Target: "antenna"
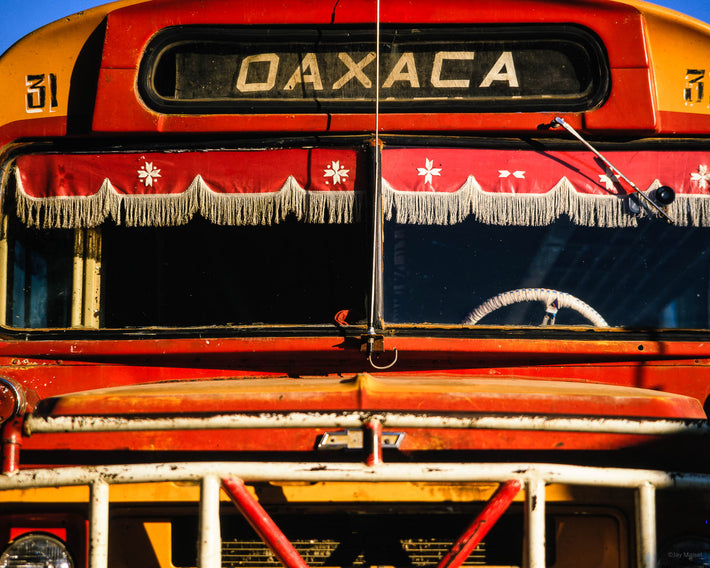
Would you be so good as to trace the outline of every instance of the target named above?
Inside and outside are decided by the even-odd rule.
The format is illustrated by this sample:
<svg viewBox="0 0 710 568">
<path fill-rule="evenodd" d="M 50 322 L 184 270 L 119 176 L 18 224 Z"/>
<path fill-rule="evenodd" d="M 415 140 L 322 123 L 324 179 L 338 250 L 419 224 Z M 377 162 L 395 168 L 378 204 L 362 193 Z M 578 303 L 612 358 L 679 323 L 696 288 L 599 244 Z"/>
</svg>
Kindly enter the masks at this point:
<svg viewBox="0 0 710 568">
<path fill-rule="evenodd" d="M 366 341 L 365 347 L 367 355 L 367 359 L 373 368 L 380 370 L 389 368 L 395 364 L 398 358 L 397 349 L 393 350 L 394 358 L 388 365 L 380 366 L 373 361 L 376 340 L 380 344 L 382 337 L 377 335 L 375 331 L 375 323 L 377 307 L 377 284 L 379 280 L 380 246 L 380 228 L 382 221 L 381 197 L 382 193 L 381 180 L 381 146 L 379 134 L 380 80 L 380 0 L 376 1 L 376 32 L 375 36 L 376 44 L 375 56 L 376 70 L 375 93 L 375 129 L 373 166 L 374 170 L 374 189 L 372 213 L 372 256 L 370 302 L 368 317 L 368 328 L 366 334 L 360 339 Z"/>
</svg>

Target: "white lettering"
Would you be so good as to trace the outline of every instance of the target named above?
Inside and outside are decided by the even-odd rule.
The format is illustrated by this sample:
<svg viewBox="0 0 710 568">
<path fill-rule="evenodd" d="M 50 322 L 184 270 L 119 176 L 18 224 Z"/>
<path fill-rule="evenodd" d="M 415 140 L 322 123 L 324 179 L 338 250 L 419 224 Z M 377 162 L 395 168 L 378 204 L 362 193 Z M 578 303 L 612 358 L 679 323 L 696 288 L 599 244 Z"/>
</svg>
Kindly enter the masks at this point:
<svg viewBox="0 0 710 568">
<path fill-rule="evenodd" d="M 301 63 L 295 70 L 283 89 L 289 91 L 295 89 L 299 83 L 312 83 L 314 90 L 323 90 L 319 68 L 315 53 L 306 53 Z"/>
<path fill-rule="evenodd" d="M 244 58 L 241 64 L 236 85 L 237 89 L 241 92 L 269 91 L 274 88 L 279 62 L 279 56 L 274 53 L 252 55 Z M 249 68 L 252 63 L 269 63 L 269 68 L 266 81 L 259 83 L 248 83 L 248 78 Z"/>
<path fill-rule="evenodd" d="M 490 87 L 494 81 L 507 81 L 510 87 L 518 87 L 518 81 L 513 60 L 512 52 L 503 52 L 486 76 L 480 86 L 482 88 Z M 502 72 L 504 68 L 506 72 Z"/>
<path fill-rule="evenodd" d="M 444 60 L 473 60 L 476 52 L 453 52 L 443 51 L 436 53 L 432 70 L 431 83 L 435 88 L 465 88 L 469 87 L 470 79 L 441 79 L 441 74 Z"/>
<path fill-rule="evenodd" d="M 370 52 L 357 63 L 353 60 L 349 54 L 341 51 L 338 55 L 339 59 L 348 67 L 349 71 L 334 83 L 332 89 L 335 90 L 342 88 L 348 81 L 355 78 L 366 88 L 371 88 L 372 82 L 362 70 L 375 59 L 376 55 L 374 52 Z"/>
<path fill-rule="evenodd" d="M 382 87 L 385 88 L 391 88 L 394 83 L 398 81 L 402 81 L 409 82 L 411 87 L 418 88 L 420 87 L 413 52 L 407 52 L 402 54 L 400 58 L 390 73 Z"/>
</svg>

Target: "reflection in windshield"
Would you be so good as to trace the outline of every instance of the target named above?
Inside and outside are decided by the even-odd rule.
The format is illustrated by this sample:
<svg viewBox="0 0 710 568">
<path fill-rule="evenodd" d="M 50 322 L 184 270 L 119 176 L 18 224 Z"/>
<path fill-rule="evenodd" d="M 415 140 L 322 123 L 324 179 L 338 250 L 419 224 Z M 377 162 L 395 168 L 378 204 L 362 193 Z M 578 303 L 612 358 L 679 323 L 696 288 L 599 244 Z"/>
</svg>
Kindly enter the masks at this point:
<svg viewBox="0 0 710 568">
<path fill-rule="evenodd" d="M 580 227 L 563 218 L 547 227 L 487 226 L 472 219 L 451 226 L 431 225 L 405 225 L 389 222 L 385 224 L 384 281 L 385 320 L 391 323 L 428 323 L 460 324 L 472 310 L 489 298 L 506 291 L 522 288 L 548 288 L 571 294 L 596 309 L 611 326 L 637 328 L 709 328 L 708 278 L 710 271 L 710 228 L 673 227 L 658 219 L 642 219 L 637 228 L 608 228 Z M 545 305 L 538 303 L 516 303 L 487 315 L 478 325 L 540 325 L 544 317 Z M 564 309 L 557 314 L 556 325 L 592 325 L 573 310 Z"/>
</svg>

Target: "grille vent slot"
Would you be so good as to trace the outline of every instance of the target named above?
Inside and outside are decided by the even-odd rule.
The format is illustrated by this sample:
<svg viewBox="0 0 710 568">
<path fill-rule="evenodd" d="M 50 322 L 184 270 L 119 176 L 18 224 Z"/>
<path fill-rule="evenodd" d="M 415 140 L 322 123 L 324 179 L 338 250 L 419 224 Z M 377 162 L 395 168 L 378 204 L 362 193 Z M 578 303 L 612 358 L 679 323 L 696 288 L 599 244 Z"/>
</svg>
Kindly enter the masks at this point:
<svg viewBox="0 0 710 568">
<path fill-rule="evenodd" d="M 280 568 L 281 564 L 266 545 L 260 540 L 224 540 L 222 544 L 222 568 Z M 415 539 L 400 539 L 400 544 L 409 559 L 410 565 L 417 568 L 435 566 L 450 549 L 454 541 L 417 538 Z M 292 540 L 293 545 L 308 566 L 315 567 L 326 566 L 328 561 L 343 543 L 329 539 L 317 540 Z M 472 566 L 485 565 L 485 543 L 481 543 L 464 562 L 464 566 Z M 362 552 L 349 555 L 347 551 L 338 551 L 348 557 L 356 556 L 349 565 L 354 567 L 369 566 Z"/>
</svg>

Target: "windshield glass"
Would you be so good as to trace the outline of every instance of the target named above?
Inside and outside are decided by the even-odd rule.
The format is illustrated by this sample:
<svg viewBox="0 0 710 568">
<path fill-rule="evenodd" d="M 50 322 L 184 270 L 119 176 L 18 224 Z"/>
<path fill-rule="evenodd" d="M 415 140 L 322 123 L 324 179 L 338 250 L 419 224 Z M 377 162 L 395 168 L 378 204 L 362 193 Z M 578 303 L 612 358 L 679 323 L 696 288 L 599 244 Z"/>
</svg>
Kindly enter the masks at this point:
<svg viewBox="0 0 710 568">
<path fill-rule="evenodd" d="M 322 149 L 304 148 L 167 152 L 30 153 L 17 157 L 6 180 L 4 210 L 8 223 L 3 247 L 8 276 L 4 324 L 20 328 L 99 328 L 291 325 L 329 325 L 364 321 L 372 269 L 371 237 L 361 211 L 367 189 L 366 156 L 362 148 L 337 147 Z"/>
<path fill-rule="evenodd" d="M 710 228 L 674 227 L 659 219 L 647 219 L 634 228 L 609 228 L 581 227 L 564 218 L 544 227 L 517 227 L 488 225 L 469 219 L 451 226 L 428 226 L 385 223 L 385 320 L 394 323 L 431 323 L 462 324 L 473 310 L 490 298 L 508 291 L 539 288 L 550 289 L 574 296 L 598 312 L 611 327 L 709 328 Z M 509 305 L 491 311 L 477 325 L 541 325 L 547 306 L 544 300 L 525 301 L 522 297 Z M 561 325 L 593 325 L 590 320 L 573 308 L 559 309 L 555 323 Z"/>
<path fill-rule="evenodd" d="M 72 327 L 72 298 L 77 302 L 93 293 L 99 296 L 97 325 L 104 328 L 147 327 L 173 327 L 278 324 L 333 324 L 337 312 L 346 311 L 348 321 L 363 320 L 368 278 L 364 229 L 361 223 L 335 224 L 308 224 L 289 219 L 271 226 L 225 227 L 197 219 L 184 226 L 157 228 L 126 228 L 107 223 L 101 229 L 101 251 L 95 290 L 90 290 L 84 277 L 73 273 L 74 236 L 70 230 L 31 230 L 16 222 L 10 223 L 9 272 L 6 320 L 11 327 L 30 328 Z"/>
<path fill-rule="evenodd" d="M 670 187 L 676 198 L 662 206 L 674 223 L 661 218 L 588 151 L 556 145 L 554 150 L 522 142 L 496 149 L 383 147 L 381 157 L 382 223 L 370 223 L 373 186 L 368 153 L 347 148 L 114 154 L 30 154 L 20 157 L 6 190 L 5 213 L 9 222 L 4 238 L 7 269 L 5 325 L 21 328 L 98 328 L 361 324 L 371 319 L 388 324 L 539 326 L 543 324 L 644 329 L 674 328 L 709 329 L 710 321 L 710 151 L 611 150 L 606 155 L 637 182 L 648 199 L 659 200 Z M 373 242 L 384 245 L 373 273 Z M 373 287 L 380 296 L 370 301 Z"/>
<path fill-rule="evenodd" d="M 104 249 L 103 267 L 104 327 L 244 325 L 275 324 L 332 324 L 337 312 L 348 310 L 353 318 L 363 318 L 368 276 L 362 224 L 309 224 L 291 220 L 270 226 L 242 227 L 216 226 L 202 220 L 196 220 L 184 227 L 164 228 L 129 228 L 106 226 L 103 231 Z"/>
<path fill-rule="evenodd" d="M 708 151 L 683 149 L 658 150 L 659 144 L 636 148 L 617 145 L 604 152 L 608 161 L 629 177 L 624 179 L 593 153 L 575 146 L 537 142 L 489 148 L 392 148 L 383 152 L 384 253 L 383 316 L 386 322 L 398 324 L 536 325 L 546 324 L 633 328 L 709 328 L 710 232 L 710 180 Z M 631 188 L 626 179 L 633 178 L 642 196 Z"/>
</svg>

